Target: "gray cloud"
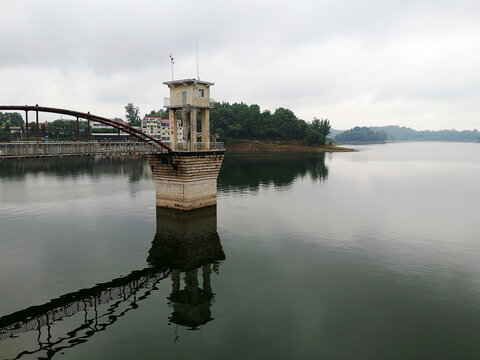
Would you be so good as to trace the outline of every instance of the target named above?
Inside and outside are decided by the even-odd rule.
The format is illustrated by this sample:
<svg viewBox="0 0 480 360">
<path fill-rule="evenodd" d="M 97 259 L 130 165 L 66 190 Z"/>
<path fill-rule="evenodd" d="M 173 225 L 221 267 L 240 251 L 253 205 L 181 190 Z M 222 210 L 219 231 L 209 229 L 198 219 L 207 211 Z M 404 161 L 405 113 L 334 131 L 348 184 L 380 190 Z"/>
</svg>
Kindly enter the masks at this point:
<svg viewBox="0 0 480 360">
<path fill-rule="evenodd" d="M 256 103 L 265 108 L 287 107 L 306 120 L 316 117 L 328 117 L 337 129 L 358 125 L 398 124 L 420 128 L 477 128 L 480 109 L 480 77 L 477 62 L 480 50 L 480 5 L 475 1 L 382 1 L 378 0 L 312 1 L 159 1 L 63 1 L 5 0 L 0 3 L 2 18 L 0 25 L 0 80 L 0 102 L 6 104 L 45 104 L 94 112 L 107 116 L 123 116 L 125 103 L 133 101 L 144 113 L 161 107 L 168 90 L 160 83 L 171 78 L 169 54 L 175 55 L 175 78 L 196 76 L 195 37 L 199 38 L 200 76 L 216 83 L 211 95 L 220 101 Z"/>
</svg>

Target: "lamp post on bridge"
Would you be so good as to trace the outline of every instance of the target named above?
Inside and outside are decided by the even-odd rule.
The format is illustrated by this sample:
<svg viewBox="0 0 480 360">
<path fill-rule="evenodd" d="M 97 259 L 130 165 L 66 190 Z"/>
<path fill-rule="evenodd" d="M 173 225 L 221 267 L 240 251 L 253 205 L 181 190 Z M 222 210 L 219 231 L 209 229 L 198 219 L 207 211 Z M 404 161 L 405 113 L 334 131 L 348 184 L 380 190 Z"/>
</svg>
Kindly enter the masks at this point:
<svg viewBox="0 0 480 360">
<path fill-rule="evenodd" d="M 78 144 L 79 140 L 79 118 L 77 115 L 76 120 L 76 141 Z"/>
<path fill-rule="evenodd" d="M 39 156 L 39 114 L 37 109 L 36 114 L 36 127 L 35 132 L 36 136 L 37 150 L 37 156 Z M 36 107 L 38 107 L 38 104 L 36 104 Z"/>
<path fill-rule="evenodd" d="M 88 112 L 87 123 L 87 141 L 89 144 L 90 140 L 90 112 Z"/>
<path fill-rule="evenodd" d="M 29 138 L 29 130 L 28 115 L 28 110 L 25 110 L 26 114 L 26 140 L 28 144 Z"/>
<path fill-rule="evenodd" d="M 91 153 L 90 135 L 90 112 L 88 112 L 87 121 L 87 138 L 88 148 L 88 152 Z"/>
</svg>

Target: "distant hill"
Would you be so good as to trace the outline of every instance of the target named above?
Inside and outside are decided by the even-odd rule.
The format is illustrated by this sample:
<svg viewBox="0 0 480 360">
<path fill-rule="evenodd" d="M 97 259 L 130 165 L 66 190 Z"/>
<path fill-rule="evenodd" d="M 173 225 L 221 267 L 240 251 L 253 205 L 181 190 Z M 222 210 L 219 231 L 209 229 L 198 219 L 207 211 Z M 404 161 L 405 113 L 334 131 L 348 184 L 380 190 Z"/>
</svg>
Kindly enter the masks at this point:
<svg viewBox="0 0 480 360">
<path fill-rule="evenodd" d="M 353 129 L 347 130 L 335 136 L 335 140 L 340 142 L 347 143 L 353 143 L 357 142 L 366 143 L 374 143 L 385 142 L 387 138 L 387 134 L 383 131 L 374 131 L 367 127 L 354 127 Z"/>
<path fill-rule="evenodd" d="M 449 141 L 472 142 L 476 142 L 480 141 L 480 133 L 477 129 L 473 130 L 465 130 L 461 131 L 455 130 L 438 130 L 440 131 L 426 130 L 419 131 L 406 127 L 401 127 L 397 125 L 388 125 L 390 126 L 368 127 L 369 130 L 376 133 L 386 133 L 386 141 Z M 331 136 L 336 140 L 341 141 L 343 131 L 332 129 L 331 132 Z M 362 139 L 351 139 L 351 135 L 348 141 L 362 141 Z M 338 140 L 336 136 L 340 136 Z"/>
<path fill-rule="evenodd" d="M 343 132 L 344 132 L 344 130 L 330 129 L 329 139 L 330 138 L 334 139 L 337 135 L 338 135 Z"/>
</svg>

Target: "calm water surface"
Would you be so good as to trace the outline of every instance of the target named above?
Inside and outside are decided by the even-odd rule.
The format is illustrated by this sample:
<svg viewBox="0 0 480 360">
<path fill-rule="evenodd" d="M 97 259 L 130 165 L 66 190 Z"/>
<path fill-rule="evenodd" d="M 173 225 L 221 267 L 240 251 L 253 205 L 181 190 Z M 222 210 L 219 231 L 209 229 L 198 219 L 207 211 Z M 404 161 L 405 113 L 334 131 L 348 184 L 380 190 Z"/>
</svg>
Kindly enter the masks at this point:
<svg viewBox="0 0 480 360">
<path fill-rule="evenodd" d="M 358 153 L 257 155 L 227 155 L 218 180 L 218 207 L 187 214 L 156 210 L 154 185 L 148 165 L 142 160 L 89 158 L 10 161 L 0 162 L 0 359 L 274 359 L 480 359 L 480 144 L 434 143 L 402 143 L 358 147 Z"/>
</svg>

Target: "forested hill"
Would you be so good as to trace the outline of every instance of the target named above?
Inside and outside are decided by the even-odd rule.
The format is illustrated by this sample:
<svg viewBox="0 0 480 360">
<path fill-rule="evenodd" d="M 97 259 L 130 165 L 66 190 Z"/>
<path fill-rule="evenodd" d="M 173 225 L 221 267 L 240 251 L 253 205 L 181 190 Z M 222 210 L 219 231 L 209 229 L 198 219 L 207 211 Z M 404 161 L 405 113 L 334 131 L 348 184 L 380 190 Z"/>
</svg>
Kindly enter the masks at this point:
<svg viewBox="0 0 480 360">
<path fill-rule="evenodd" d="M 376 132 L 366 127 L 355 127 L 355 128 L 345 131 L 335 136 L 335 140 L 342 142 L 371 142 L 369 143 L 385 142 L 387 138 L 387 134 L 385 132 L 381 131 Z"/>
<path fill-rule="evenodd" d="M 415 140 L 419 141 L 423 140 L 440 141 L 480 141 L 480 134 L 477 129 L 471 130 L 458 131 L 453 129 L 451 130 L 441 130 L 437 131 L 427 130 L 418 131 L 410 128 L 391 125 L 390 126 L 374 127 L 370 127 L 371 130 L 376 131 L 384 131 L 387 135 L 387 140 L 393 141 L 408 140 Z"/>
<path fill-rule="evenodd" d="M 218 134 L 220 139 L 223 140 L 230 138 L 247 139 L 267 139 L 290 140 L 303 140 L 310 144 L 324 144 L 327 137 L 330 131 L 330 122 L 326 119 L 315 119 L 310 123 L 298 118 L 291 110 L 284 108 L 278 108 L 272 113 L 268 110 L 260 111 L 259 105 L 249 105 L 242 103 L 229 104 L 228 102 L 215 102 L 213 107 L 210 110 L 210 127 L 212 133 Z"/>
<path fill-rule="evenodd" d="M 375 133 L 386 133 L 386 141 L 454 141 L 473 142 L 480 141 L 480 133 L 477 129 L 460 131 L 456 130 L 442 130 L 438 131 L 426 130 L 419 131 L 406 127 L 401 127 L 397 125 L 388 125 L 390 126 L 368 127 L 369 130 Z M 340 132 L 332 129 L 332 134 L 334 138 L 339 140 L 343 137 L 340 134 L 347 132 Z M 357 139 L 349 139 L 353 141 L 362 141 L 365 139 L 359 138 Z M 360 131 L 358 134 L 361 135 Z"/>
</svg>

